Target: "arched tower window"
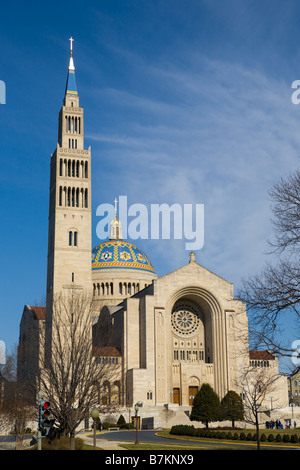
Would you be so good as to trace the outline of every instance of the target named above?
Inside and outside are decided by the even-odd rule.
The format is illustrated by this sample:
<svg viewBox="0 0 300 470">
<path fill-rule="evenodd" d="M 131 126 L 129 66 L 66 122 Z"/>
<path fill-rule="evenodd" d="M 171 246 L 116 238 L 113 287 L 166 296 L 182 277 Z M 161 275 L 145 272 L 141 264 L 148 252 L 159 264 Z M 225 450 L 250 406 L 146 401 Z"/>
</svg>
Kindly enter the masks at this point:
<svg viewBox="0 0 300 470">
<path fill-rule="evenodd" d="M 77 247 L 78 245 L 78 234 L 77 230 L 70 230 L 68 234 L 68 238 L 69 246 L 72 246 Z"/>
</svg>

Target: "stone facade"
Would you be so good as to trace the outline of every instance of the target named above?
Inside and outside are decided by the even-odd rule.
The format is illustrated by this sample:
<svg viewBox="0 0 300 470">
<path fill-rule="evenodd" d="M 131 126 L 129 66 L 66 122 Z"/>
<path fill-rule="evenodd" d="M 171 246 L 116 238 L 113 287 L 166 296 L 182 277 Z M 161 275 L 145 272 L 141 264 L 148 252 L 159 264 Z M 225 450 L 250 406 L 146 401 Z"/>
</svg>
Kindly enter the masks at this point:
<svg viewBox="0 0 300 470">
<path fill-rule="evenodd" d="M 199 265 L 192 253 L 188 264 L 165 276 L 153 280 L 152 284 L 138 293 L 126 299 L 109 314 L 113 319 L 108 336 L 117 345 L 123 355 L 123 380 L 124 394 L 123 403 L 132 407 L 138 400 L 149 405 L 163 405 L 167 403 L 189 406 L 202 383 L 209 383 L 222 398 L 228 390 L 236 388 L 237 380 L 237 372 L 248 359 L 248 329 L 246 312 L 243 303 L 233 297 L 233 285 Z M 97 327 L 101 338 L 102 324 L 99 320 Z"/>
</svg>

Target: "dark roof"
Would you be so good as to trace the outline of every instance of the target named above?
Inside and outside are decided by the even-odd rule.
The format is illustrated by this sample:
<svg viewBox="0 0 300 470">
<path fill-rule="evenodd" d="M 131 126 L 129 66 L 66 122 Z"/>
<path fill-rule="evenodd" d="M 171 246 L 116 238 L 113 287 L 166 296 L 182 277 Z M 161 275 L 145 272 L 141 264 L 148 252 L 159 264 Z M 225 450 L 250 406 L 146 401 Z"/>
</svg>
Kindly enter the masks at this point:
<svg viewBox="0 0 300 470">
<path fill-rule="evenodd" d="M 266 350 L 265 351 L 261 351 L 257 350 L 259 351 L 249 351 L 249 355 L 250 359 L 255 360 L 275 360 L 275 356 L 270 353 L 270 352 Z"/>
<path fill-rule="evenodd" d="M 41 320 L 45 320 L 46 318 L 46 307 L 32 306 L 28 306 L 29 308 L 33 313 L 36 319 Z"/>
<path fill-rule="evenodd" d="M 115 347 L 108 347 L 110 346 L 103 347 L 97 346 L 93 346 L 93 356 L 102 357 L 121 357 L 121 354 L 119 350 Z"/>
</svg>

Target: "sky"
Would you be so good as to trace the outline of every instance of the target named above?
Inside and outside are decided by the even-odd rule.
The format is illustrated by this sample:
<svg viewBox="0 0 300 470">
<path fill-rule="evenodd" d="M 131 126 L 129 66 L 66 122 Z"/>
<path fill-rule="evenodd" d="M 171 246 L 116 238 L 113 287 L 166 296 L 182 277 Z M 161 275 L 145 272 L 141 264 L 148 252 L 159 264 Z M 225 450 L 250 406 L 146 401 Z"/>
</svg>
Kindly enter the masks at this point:
<svg viewBox="0 0 300 470">
<path fill-rule="evenodd" d="M 45 2 L 28 0 L 2 4 L 0 22 L 0 78 L 6 85 L 6 104 L 0 104 L 0 144 L 1 250 L 0 290 L 1 295 L 0 338 L 11 351 L 18 341 L 20 321 L 25 304 L 40 305 L 45 297 L 46 281 L 50 157 L 57 144 L 58 115 L 64 95 L 69 57 L 69 37 L 74 37 L 73 52 L 80 103 L 85 113 L 85 148 L 92 148 L 92 246 L 101 243 L 95 230 L 99 221 L 95 211 L 101 203 L 112 203 L 116 197 L 127 196 L 128 206 L 138 203 L 149 207 L 153 204 L 201 204 L 204 208 L 204 246 L 195 252 L 197 262 L 232 283 L 237 291 L 243 279 L 259 271 L 268 255 L 267 240 L 272 237 L 271 213 L 269 191 L 272 185 L 299 167 L 300 143 L 300 106 L 292 102 L 292 83 L 300 78 L 299 22 L 300 6 L 299 1 L 259 0 L 116 0 Z M 184 240 L 141 239 L 132 241 L 149 256 L 159 277 L 187 263 L 190 257 Z"/>
</svg>

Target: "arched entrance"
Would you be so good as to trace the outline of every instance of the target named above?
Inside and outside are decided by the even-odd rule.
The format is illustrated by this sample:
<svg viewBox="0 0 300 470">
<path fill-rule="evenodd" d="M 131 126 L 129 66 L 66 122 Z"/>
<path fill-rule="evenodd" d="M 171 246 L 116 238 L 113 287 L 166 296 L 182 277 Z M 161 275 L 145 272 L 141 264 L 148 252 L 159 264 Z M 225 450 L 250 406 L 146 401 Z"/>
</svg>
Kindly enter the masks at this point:
<svg viewBox="0 0 300 470">
<path fill-rule="evenodd" d="M 224 395 L 227 389 L 227 361 L 225 325 L 224 313 L 214 295 L 207 290 L 196 286 L 189 286 L 176 291 L 170 299 L 166 316 L 169 320 L 170 333 L 169 344 L 170 357 L 172 365 L 172 372 L 168 375 L 170 382 L 169 389 L 173 390 L 173 402 L 182 405 L 190 405 L 201 384 L 199 383 L 208 383 L 213 387 L 220 397 Z"/>
<path fill-rule="evenodd" d="M 192 406 L 194 400 L 200 388 L 200 382 L 199 378 L 195 376 L 191 376 L 188 380 L 188 389 L 189 405 Z"/>
</svg>

